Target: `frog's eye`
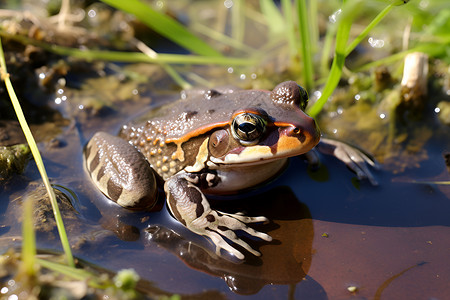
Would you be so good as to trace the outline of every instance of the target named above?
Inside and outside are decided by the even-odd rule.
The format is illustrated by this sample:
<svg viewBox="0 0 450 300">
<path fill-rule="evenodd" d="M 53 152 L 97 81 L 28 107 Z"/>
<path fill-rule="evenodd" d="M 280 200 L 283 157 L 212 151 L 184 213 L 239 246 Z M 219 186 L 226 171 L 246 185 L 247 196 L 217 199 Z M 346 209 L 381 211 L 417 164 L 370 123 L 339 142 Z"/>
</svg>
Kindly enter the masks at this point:
<svg viewBox="0 0 450 300">
<path fill-rule="evenodd" d="M 232 128 L 233 136 L 238 139 L 241 144 L 246 145 L 251 145 L 256 144 L 264 132 L 266 127 L 266 120 L 261 116 L 256 114 L 250 113 L 241 113 L 235 117 L 232 123 Z"/>
</svg>

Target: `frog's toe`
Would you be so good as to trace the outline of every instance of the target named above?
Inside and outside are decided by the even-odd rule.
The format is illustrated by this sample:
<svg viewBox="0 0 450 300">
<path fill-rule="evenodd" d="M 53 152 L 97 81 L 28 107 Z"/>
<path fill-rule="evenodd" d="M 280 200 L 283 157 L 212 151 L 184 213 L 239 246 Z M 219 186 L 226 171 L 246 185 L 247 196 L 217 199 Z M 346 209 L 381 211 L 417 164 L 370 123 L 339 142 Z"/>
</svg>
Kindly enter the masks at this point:
<svg viewBox="0 0 450 300">
<path fill-rule="evenodd" d="M 228 213 L 220 212 L 220 214 L 227 216 L 233 219 L 235 219 L 243 223 L 252 223 L 265 222 L 269 220 L 267 218 L 263 216 L 253 217 L 246 216 L 241 212 L 240 212 L 233 214 Z"/>
<path fill-rule="evenodd" d="M 352 171 L 356 173 L 358 180 L 368 179 L 372 185 L 378 185 L 377 181 L 370 170 L 369 171 L 368 165 L 369 165 L 379 170 L 378 164 L 373 160 L 363 153 L 354 148 L 349 148 L 343 153 L 339 157 Z"/>
<path fill-rule="evenodd" d="M 243 259 L 244 257 L 242 253 L 228 243 L 224 238 L 224 237 L 230 241 L 242 247 L 255 256 L 260 256 L 259 252 L 255 250 L 248 244 L 236 235 L 235 231 L 242 230 L 250 235 L 266 241 L 271 241 L 272 237 L 265 233 L 257 231 L 245 224 L 247 223 L 262 222 L 268 219 L 262 216 L 258 217 L 248 217 L 241 214 L 230 214 L 214 211 L 209 215 L 214 215 L 214 221 L 210 222 L 203 232 L 203 235 L 210 237 L 212 241 L 216 246 L 216 251 L 219 256 L 221 248 L 231 253 L 239 259 Z"/>
<path fill-rule="evenodd" d="M 240 260 L 244 260 L 244 254 L 226 242 L 224 238 L 218 233 L 213 231 L 210 231 L 204 235 L 208 236 L 216 247 L 216 255 L 221 256 L 221 249 L 222 249 L 233 255 Z M 260 254 L 261 253 L 257 252 L 247 245 L 252 251 L 253 255 L 259 256 Z"/>
<path fill-rule="evenodd" d="M 262 216 L 256 217 L 252 217 L 244 216 L 240 214 L 230 214 L 221 212 L 219 213 L 223 215 L 218 219 L 218 223 L 217 227 L 220 229 L 233 230 L 233 231 L 237 230 L 241 230 L 253 236 L 257 237 L 266 241 L 272 241 L 272 237 L 266 233 L 260 232 L 246 225 L 246 223 L 264 222 L 268 220 L 266 217 Z"/>
<path fill-rule="evenodd" d="M 357 174 L 357 178 L 360 180 L 367 179 L 371 182 L 372 185 L 378 185 L 377 181 L 366 165 L 365 161 L 353 162 L 353 161 L 347 164 L 347 166 Z"/>
<path fill-rule="evenodd" d="M 221 236 L 226 237 L 226 238 L 234 243 L 239 245 L 255 256 L 260 256 L 261 254 L 250 246 L 250 245 L 238 237 L 235 232 L 229 229 L 223 229 L 217 228 L 217 232 L 220 234 L 219 236 L 222 240 L 220 244 L 216 244 L 217 248 L 220 250 L 219 248 L 223 248 L 223 249 L 227 250 L 238 258 L 243 259 L 244 257 L 242 253 L 235 248 L 228 244 Z"/>
<path fill-rule="evenodd" d="M 357 148 L 342 142 L 336 140 L 328 139 L 323 139 L 319 145 L 318 150 L 327 154 L 333 155 L 341 161 L 345 163 L 349 169 L 356 173 L 358 180 L 367 179 L 370 181 L 372 185 L 379 185 L 368 166 L 370 166 L 376 169 L 380 169 L 380 167 L 376 160 L 371 157 L 363 151 Z"/>
</svg>

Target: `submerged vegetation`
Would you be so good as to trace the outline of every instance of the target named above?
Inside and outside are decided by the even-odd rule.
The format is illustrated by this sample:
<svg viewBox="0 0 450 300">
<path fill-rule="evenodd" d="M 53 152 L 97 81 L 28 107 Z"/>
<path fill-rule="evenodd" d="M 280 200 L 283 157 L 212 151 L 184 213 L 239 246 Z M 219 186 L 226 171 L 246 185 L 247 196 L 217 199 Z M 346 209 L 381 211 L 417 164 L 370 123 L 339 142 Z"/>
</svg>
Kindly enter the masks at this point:
<svg viewBox="0 0 450 300">
<path fill-rule="evenodd" d="M 214 2 L 217 9 L 212 18 L 197 16 L 195 9 L 209 9 L 193 3 L 192 11 L 182 11 L 190 5 L 183 1 L 179 5 L 157 0 L 149 4 L 136 0 L 101 0 L 105 4 L 95 3 L 95 8 L 71 5 L 68 0 L 63 0 L 57 9 L 58 13 L 43 20 L 41 29 L 39 21 L 33 24 L 33 34 L 17 20 L 35 21 L 24 12 L 4 10 L 0 12 L 3 20 L 0 26 L 0 36 L 3 43 L 17 43 L 29 48 L 34 47 L 59 56 L 88 62 L 107 61 L 126 63 L 149 63 L 161 66 L 178 86 L 184 88 L 197 85 L 211 86 L 231 83 L 221 79 L 206 79 L 207 73 L 186 70 L 186 66 L 227 66 L 227 73 L 238 74 L 234 82 L 245 87 L 268 88 L 285 79 L 291 79 L 304 84 L 313 99 L 307 111 L 312 116 L 318 116 L 326 105 L 337 111 L 341 108 L 340 99 L 351 97 L 366 104 L 358 104 L 364 109 L 378 101 L 381 112 L 367 114 L 377 116 L 366 122 L 380 122 L 390 113 L 389 135 L 390 145 L 394 144 L 393 140 L 406 140 L 405 132 L 397 127 L 410 107 L 401 107 L 399 95 L 393 93 L 391 75 L 401 77 L 404 59 L 409 53 L 420 52 L 439 63 L 433 65 L 434 70 L 447 68 L 450 63 L 450 9 L 446 0 L 433 0 L 410 3 L 403 0 L 377 1 L 352 0 L 342 1 L 300 1 L 281 0 L 278 6 L 271 0 L 249 1 L 226 1 Z M 54 271 L 52 278 L 66 277 L 90 287 L 113 291 L 111 298 L 139 298 L 134 288 L 138 279 L 132 271 L 124 271 L 113 278 L 79 268 L 74 260 L 54 193 L 36 144 L 26 121 L 10 79 L 1 44 L 0 45 L 1 75 L 48 193 L 54 213 L 64 254 L 64 260 L 37 256 L 32 218 L 33 202 L 25 201 L 24 208 L 21 262 L 15 278 L 31 284 L 51 285 L 51 281 L 39 282 L 37 274 L 46 269 Z M 88 17 L 91 10 L 100 15 L 102 9 L 110 11 L 118 11 L 131 31 L 138 32 L 142 23 L 149 27 L 144 32 L 158 35 L 178 45 L 180 54 L 158 52 L 153 50 L 126 29 L 111 33 L 107 29 L 97 46 L 85 36 L 95 26 L 84 20 L 72 21 L 80 8 Z M 0 269 L 8 269 L 7 265 L 17 264 L 17 253 L 11 251 L 2 256 Z M 383 34 L 383 38 L 369 37 L 383 21 L 396 31 Z M 338 88 L 344 78 L 348 83 L 345 95 Z M 70 41 L 61 37 L 73 31 L 77 37 Z M 437 106 L 449 115 L 445 100 Z M 392 69 L 384 74 L 380 68 L 389 64 Z M 188 25 L 181 23 L 187 13 Z M 375 59 L 365 57 L 366 52 L 374 55 Z M 157 297 L 168 297 L 167 293 L 160 293 Z M 255 30 L 257 34 L 249 35 L 248 30 Z M 381 142 L 386 136 L 373 138 Z M 347 57 L 357 57 L 350 63 Z M 248 22 L 255 28 L 248 29 Z M 428 135 L 423 128 L 422 136 Z M 382 43 L 391 43 L 383 48 Z M 323 15 L 329 15 L 328 21 Z M 120 37 L 123 41 L 115 42 Z"/>
</svg>

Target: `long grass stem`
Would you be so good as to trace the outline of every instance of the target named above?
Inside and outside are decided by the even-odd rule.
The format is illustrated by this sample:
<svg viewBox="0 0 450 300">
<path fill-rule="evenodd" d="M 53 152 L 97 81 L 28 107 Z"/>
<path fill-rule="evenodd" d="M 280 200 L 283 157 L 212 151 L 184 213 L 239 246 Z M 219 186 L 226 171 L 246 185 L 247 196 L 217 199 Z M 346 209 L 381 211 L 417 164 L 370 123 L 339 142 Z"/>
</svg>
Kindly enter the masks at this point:
<svg viewBox="0 0 450 300">
<path fill-rule="evenodd" d="M 170 65 L 165 63 L 160 63 L 161 67 L 167 72 L 178 85 L 184 89 L 188 89 L 192 87 L 191 86 L 188 82 L 184 80 L 180 74 Z M 135 42 L 135 46 L 143 53 L 152 58 L 156 58 L 158 57 L 158 53 L 156 53 L 156 52 L 141 41 L 140 41 L 136 39 L 133 41 Z"/>
<path fill-rule="evenodd" d="M 318 10 L 318 2 L 320 1 L 314 0 L 310 0 L 309 2 L 308 0 L 309 22 L 310 26 L 309 26 L 311 34 L 310 33 L 311 50 L 313 54 L 317 53 L 319 45 L 319 31 Z"/>
<path fill-rule="evenodd" d="M 34 204 L 31 197 L 28 197 L 23 203 L 23 210 L 22 233 L 23 240 L 22 247 L 22 257 L 23 265 L 22 263 L 23 271 L 29 276 L 34 276 L 36 271 L 35 267 L 36 259 L 36 241 L 33 220 L 33 212 Z"/>
<path fill-rule="evenodd" d="M 157 63 L 180 64 L 191 64 L 206 65 L 211 64 L 231 66 L 249 66 L 257 63 L 257 59 L 253 58 L 246 58 L 207 56 L 172 54 L 158 54 L 157 57 L 150 57 L 143 53 L 137 52 L 104 51 L 102 50 L 83 50 L 51 44 L 35 40 L 24 36 L 12 35 L 0 29 L 0 36 L 17 41 L 25 45 L 33 45 L 56 54 L 69 56 L 87 60 L 104 60 L 129 63 L 137 63 L 141 62 L 146 63 Z"/>
<path fill-rule="evenodd" d="M 297 46 L 299 43 L 295 33 L 295 24 L 293 18 L 293 11 L 292 4 L 291 0 L 281 0 L 281 3 L 284 17 L 286 21 L 287 30 L 286 31 L 287 38 L 289 45 L 291 60 L 292 61 L 294 61 L 298 51 L 297 50 Z"/>
<path fill-rule="evenodd" d="M 107 283 L 101 281 L 98 276 L 84 269 L 77 269 L 51 261 L 38 258 L 37 262 L 43 267 L 58 273 L 63 274 L 72 279 L 82 281 L 86 281 L 90 287 L 105 289 L 108 285 Z"/>
<path fill-rule="evenodd" d="M 244 38 L 245 28 L 245 2 L 242 0 L 235 0 L 233 1 L 233 5 L 231 8 L 231 20 L 232 38 L 238 41 L 239 42 L 243 42 Z"/>
<path fill-rule="evenodd" d="M 27 123 L 20 104 L 13 87 L 7 71 L 5 59 L 2 44 L 0 38 L 0 57 L 1 77 L 5 84 L 12 103 L 20 124 L 24 133 L 41 176 L 45 186 L 51 202 L 58 230 L 63 248 L 66 256 L 67 262 L 69 266 L 74 266 L 74 262 L 70 246 L 68 241 L 67 236 L 54 192 L 47 175 L 39 150 L 29 127 Z"/>
<path fill-rule="evenodd" d="M 365 27 L 363 31 L 354 39 L 346 49 L 345 55 L 348 56 L 354 49 L 368 34 L 389 12 L 395 5 L 395 3 L 391 3 L 386 7 L 369 23 L 367 27 Z"/>
<path fill-rule="evenodd" d="M 309 26 L 309 22 L 308 13 L 305 0 L 297 0 L 297 6 L 299 22 L 300 36 L 301 45 L 300 46 L 300 55 L 302 59 L 304 84 L 307 90 L 311 90 L 313 87 L 313 76 L 314 78 L 313 69 L 313 61 L 312 50 Z"/>
<path fill-rule="evenodd" d="M 444 43 L 425 43 L 413 48 L 400 52 L 394 54 L 377 60 L 366 64 L 357 68 L 352 71 L 357 72 L 362 72 L 381 65 L 390 65 L 401 60 L 408 54 L 414 52 L 423 52 L 427 54 L 432 57 L 445 57 L 447 55 L 446 50 L 448 46 Z"/>
<path fill-rule="evenodd" d="M 271 34 L 271 36 L 278 34 L 280 34 L 285 31 L 286 25 L 288 22 L 292 22 L 292 14 L 290 14 L 290 21 L 288 18 L 284 19 L 280 11 L 276 4 L 271 0 L 260 0 L 260 5 L 261 11 L 265 17 L 268 26 Z"/>
<path fill-rule="evenodd" d="M 333 38 L 335 35 L 337 26 L 336 25 L 336 24 L 330 22 L 329 24 L 328 22 L 327 30 L 324 39 L 321 56 L 320 65 L 320 77 L 323 78 L 328 74 L 329 70 L 329 58 L 331 57 L 332 53 L 332 48 Z"/>
<path fill-rule="evenodd" d="M 170 40 L 191 51 L 200 55 L 221 57 L 223 55 L 205 42 L 197 37 L 177 21 L 155 10 L 148 5 L 138 0 L 129 0 L 125 1 L 121 0 L 101 0 L 105 3 L 128 13 L 132 14 L 142 22 L 155 31 Z"/>
<path fill-rule="evenodd" d="M 349 4 L 350 1 L 344 4 L 344 13 L 340 16 L 336 36 L 335 52 L 333 61 L 330 72 L 321 95 L 317 101 L 308 111 L 309 115 L 313 117 L 317 116 L 337 86 L 340 80 L 346 57 L 345 52 L 347 42 L 349 38 L 352 22 L 355 15 L 352 11 L 356 8 L 359 1 L 354 1 Z"/>
<path fill-rule="evenodd" d="M 353 20 L 360 9 L 358 7 L 364 2 L 361 0 L 349 0 L 344 3 L 341 16 L 339 16 L 338 26 L 336 36 L 336 42 L 334 59 L 324 88 L 320 97 L 317 101 L 307 112 L 313 117 L 314 117 L 321 111 L 324 105 L 335 89 L 341 77 L 345 61 L 345 59 L 350 53 L 367 35 L 387 14 L 393 7 L 406 3 L 408 1 L 398 0 L 391 3 L 377 15 L 361 33 L 347 46 L 351 26 Z"/>
<path fill-rule="evenodd" d="M 192 26 L 193 29 L 209 38 L 213 39 L 217 42 L 224 45 L 232 47 L 235 49 L 245 52 L 247 54 L 251 54 L 256 51 L 255 49 L 243 43 L 228 36 L 223 33 L 216 30 L 205 25 L 198 23 Z"/>
</svg>

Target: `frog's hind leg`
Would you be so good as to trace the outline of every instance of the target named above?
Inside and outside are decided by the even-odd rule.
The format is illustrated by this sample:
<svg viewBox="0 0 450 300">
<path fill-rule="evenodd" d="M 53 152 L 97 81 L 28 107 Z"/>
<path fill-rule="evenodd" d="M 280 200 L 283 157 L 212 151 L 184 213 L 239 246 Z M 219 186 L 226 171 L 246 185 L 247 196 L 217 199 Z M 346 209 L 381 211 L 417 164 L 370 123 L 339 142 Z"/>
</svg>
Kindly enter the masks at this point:
<svg viewBox="0 0 450 300">
<path fill-rule="evenodd" d="M 86 146 L 84 150 L 85 168 L 89 174 L 95 186 L 111 200 L 126 208 L 133 209 L 150 209 L 157 201 L 157 192 L 156 179 L 150 166 L 141 153 L 134 147 L 126 141 L 120 138 L 104 132 L 97 132 L 91 139 Z"/>
<path fill-rule="evenodd" d="M 216 253 L 220 256 L 220 250 L 223 249 L 231 253 L 239 259 L 243 259 L 244 255 L 238 250 L 229 244 L 224 238 L 225 238 L 239 245 L 257 257 L 261 254 L 237 236 L 235 231 L 240 230 L 244 231 L 251 235 L 270 242 L 273 239 L 268 235 L 248 227 L 246 223 L 263 222 L 268 219 L 264 217 L 250 217 L 239 214 L 228 214 L 211 209 L 208 201 L 198 186 L 209 184 L 213 181 L 205 182 L 209 176 L 202 176 L 198 174 L 181 172 L 168 180 L 165 185 L 168 206 L 175 218 L 192 231 L 198 234 L 209 237 L 216 246 Z M 212 179 L 210 175 L 208 179 Z"/>
</svg>

